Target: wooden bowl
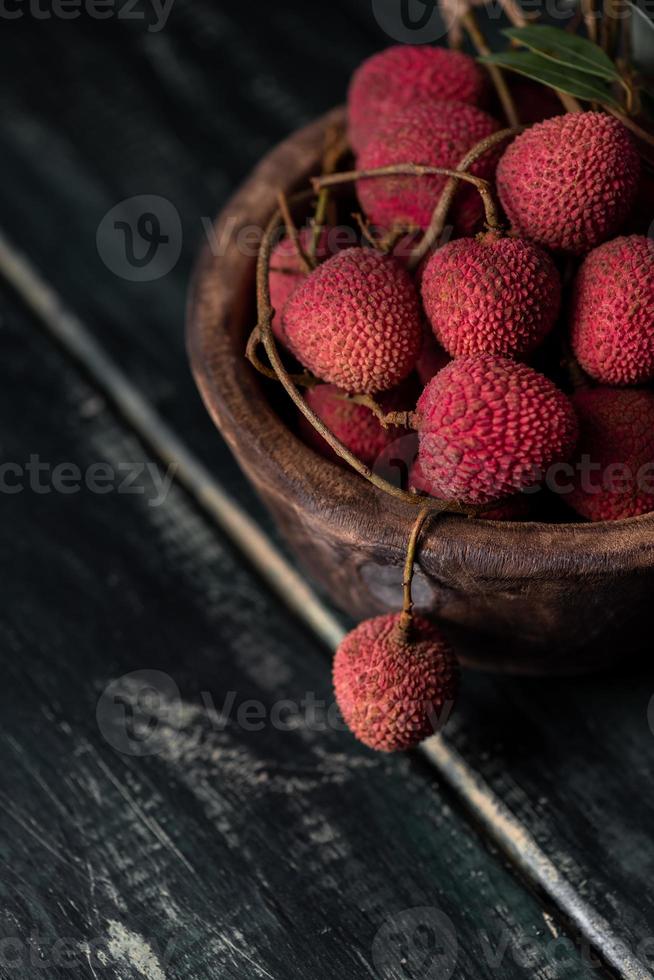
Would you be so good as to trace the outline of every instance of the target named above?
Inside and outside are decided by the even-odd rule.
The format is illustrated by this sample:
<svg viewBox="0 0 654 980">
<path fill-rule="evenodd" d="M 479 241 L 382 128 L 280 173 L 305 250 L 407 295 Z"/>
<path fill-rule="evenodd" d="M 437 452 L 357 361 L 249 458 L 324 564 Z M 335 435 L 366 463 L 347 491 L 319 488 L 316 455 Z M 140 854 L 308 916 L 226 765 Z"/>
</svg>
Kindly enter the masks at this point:
<svg viewBox="0 0 654 980">
<path fill-rule="evenodd" d="M 272 514 L 299 563 L 336 604 L 358 620 L 401 607 L 402 563 L 416 509 L 377 490 L 360 477 L 322 458 L 297 438 L 270 403 L 269 390 L 244 359 L 245 342 L 254 322 L 254 256 L 245 254 L 237 241 L 238 231 L 248 226 L 263 228 L 275 207 L 277 190 L 293 191 L 317 171 L 327 125 L 343 124 L 343 111 L 336 110 L 284 141 L 264 159 L 217 219 L 213 241 L 228 244 L 215 256 L 207 247 L 200 258 L 191 290 L 188 318 L 188 346 L 195 379 L 211 417 Z M 540 675 L 584 672 L 605 667 L 648 650 L 654 574 L 654 515 L 604 524 L 503 523 L 450 516 L 435 518 L 422 540 L 414 590 L 418 608 L 440 619 L 465 664 L 485 669 Z"/>
</svg>

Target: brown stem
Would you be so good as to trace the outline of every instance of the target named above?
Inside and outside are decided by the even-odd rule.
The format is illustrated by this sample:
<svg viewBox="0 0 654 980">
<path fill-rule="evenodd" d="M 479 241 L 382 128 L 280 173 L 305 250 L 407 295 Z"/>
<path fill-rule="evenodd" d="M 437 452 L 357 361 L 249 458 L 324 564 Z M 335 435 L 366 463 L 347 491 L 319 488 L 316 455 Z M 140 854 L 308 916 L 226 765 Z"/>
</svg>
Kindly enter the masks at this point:
<svg viewBox="0 0 654 980">
<path fill-rule="evenodd" d="M 393 176 L 411 176 L 415 177 L 434 176 L 442 176 L 453 177 L 467 182 L 475 186 L 483 200 L 487 224 L 490 229 L 497 230 L 501 227 L 498 208 L 494 199 L 490 182 L 465 172 L 419 164 L 408 163 L 391 165 L 374 169 L 350 171 L 312 179 L 313 187 L 320 188 L 339 184 L 355 182 L 362 179 Z"/>
<path fill-rule="evenodd" d="M 335 171 L 339 161 L 348 148 L 347 140 L 344 132 L 339 127 L 332 127 L 327 132 L 325 138 L 325 146 L 322 170 L 323 174 L 329 174 Z M 329 189 L 325 188 L 318 196 L 315 213 L 312 222 L 312 228 L 308 252 L 309 260 L 316 266 L 316 255 L 321 234 L 326 222 L 330 199 Z"/>
<path fill-rule="evenodd" d="M 359 212 L 351 214 L 357 224 L 361 233 L 363 239 L 369 243 L 373 248 L 377 249 L 379 244 L 370 228 L 369 224 L 362 214 Z"/>
<path fill-rule="evenodd" d="M 290 212 L 287 198 L 283 191 L 278 192 L 278 202 L 281 214 L 282 214 L 287 234 L 293 245 L 303 272 L 309 275 L 316 265 L 311 263 L 304 251 L 301 244 L 299 233 Z"/>
<path fill-rule="evenodd" d="M 583 17 L 589 39 L 596 43 L 598 39 L 598 26 L 595 0 L 581 0 L 581 8 L 583 13 Z"/>
<path fill-rule="evenodd" d="M 293 380 L 285 368 L 278 353 L 271 325 L 274 312 L 270 303 L 269 276 L 270 261 L 275 234 L 283 218 L 281 210 L 277 210 L 270 220 L 264 234 L 258 258 L 256 283 L 257 293 L 258 329 L 265 349 L 273 370 L 294 404 L 340 458 L 346 462 L 357 472 L 377 488 L 394 497 L 413 506 L 424 504 L 424 500 L 396 487 L 376 474 L 353 454 L 337 439 L 312 410 L 298 391 Z M 451 512 L 471 515 L 478 512 L 453 501 L 449 502 L 432 498 L 427 505 L 432 512 Z"/>
<path fill-rule="evenodd" d="M 250 335 L 246 347 L 246 357 L 255 369 L 264 376 L 272 380 L 279 381 L 278 376 L 272 368 L 268 367 L 258 358 L 257 347 L 263 343 L 260 332 L 259 327 L 255 326 Z M 289 375 L 295 385 L 306 388 L 310 388 L 315 387 L 321 383 L 317 378 L 305 370 L 302 374 L 293 375 Z"/>
<path fill-rule="evenodd" d="M 414 523 L 408 543 L 403 579 L 403 606 L 399 624 L 400 628 L 405 634 L 409 634 L 413 626 L 413 611 L 412 584 L 414 573 L 417 545 L 420 534 L 427 520 L 432 516 L 433 512 L 424 503 Z"/>
<path fill-rule="evenodd" d="M 385 429 L 396 427 L 413 429 L 417 428 L 417 414 L 413 411 L 397 411 L 386 413 L 383 408 L 371 394 L 347 394 L 345 393 L 337 397 L 365 407 L 370 410 Z"/>
<path fill-rule="evenodd" d="M 503 73 L 498 66 L 490 64 L 486 66 L 501 103 L 507 121 L 511 127 L 517 127 L 520 122 L 516 106 Z M 491 55 L 491 50 L 482 32 L 477 19 L 471 8 L 462 16 L 462 23 L 479 55 L 486 56 Z"/>
<path fill-rule="evenodd" d="M 637 137 L 651 146 L 654 146 L 654 135 L 645 130 L 637 124 L 620 110 L 611 107 L 607 107 L 607 111 L 609 112 L 622 122 L 624 126 L 634 133 Z"/>
<path fill-rule="evenodd" d="M 500 0 L 500 4 L 504 12 L 514 27 L 524 27 L 535 20 L 539 19 L 539 14 L 534 12 L 528 16 L 523 12 L 516 0 Z"/>
<path fill-rule="evenodd" d="M 575 113 L 579 113 L 583 111 L 582 107 L 579 101 L 573 96 L 561 91 L 562 90 L 554 89 L 555 93 L 566 110 L 566 112 Z"/>
<path fill-rule="evenodd" d="M 420 242 L 414 250 L 408 264 L 410 270 L 415 269 L 440 238 L 443 233 L 449 210 L 452 204 L 459 185 L 459 178 L 453 177 L 447 182 L 435 209 L 429 226 Z M 455 169 L 459 172 L 465 172 L 480 158 L 487 152 L 503 141 L 519 134 L 525 127 L 518 127 L 501 130 L 487 137 L 474 146 L 461 160 Z"/>
</svg>

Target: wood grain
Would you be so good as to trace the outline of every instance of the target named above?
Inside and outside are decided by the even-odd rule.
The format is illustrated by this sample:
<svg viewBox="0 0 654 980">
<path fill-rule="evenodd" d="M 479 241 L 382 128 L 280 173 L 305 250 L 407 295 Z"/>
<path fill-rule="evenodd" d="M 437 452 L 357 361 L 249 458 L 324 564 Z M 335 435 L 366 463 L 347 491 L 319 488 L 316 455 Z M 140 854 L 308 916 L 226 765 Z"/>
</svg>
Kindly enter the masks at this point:
<svg viewBox="0 0 654 980">
<path fill-rule="evenodd" d="M 332 703 L 323 649 L 273 599 L 176 486 L 156 505 L 157 481 L 137 478 L 143 493 L 38 493 L 29 488 L 3 497 L 0 548 L 3 565 L 3 612 L 0 629 L 4 697 L 0 742 L 0 806 L 3 852 L 0 972 L 3 976 L 86 976 L 144 980 L 333 977 L 361 978 L 380 975 L 378 930 L 395 934 L 408 910 L 427 907 L 442 931 L 438 941 L 456 944 L 456 977 L 473 978 L 501 976 L 551 978 L 562 954 L 569 960 L 557 977 L 596 976 L 551 917 L 465 825 L 444 794 L 415 759 L 381 757 L 356 746 L 347 733 L 299 711 L 289 731 L 273 724 L 273 710 L 283 700 L 313 697 Z M 94 463 L 134 471 L 152 461 L 95 392 L 2 294 L 4 371 L 0 402 L 3 460 L 22 464 L 34 453 L 48 467 L 64 463 L 86 474 Z M 164 672 L 156 701 L 143 701 L 133 671 Z M 405 978 L 391 938 L 389 967 L 383 976 Z"/>
</svg>

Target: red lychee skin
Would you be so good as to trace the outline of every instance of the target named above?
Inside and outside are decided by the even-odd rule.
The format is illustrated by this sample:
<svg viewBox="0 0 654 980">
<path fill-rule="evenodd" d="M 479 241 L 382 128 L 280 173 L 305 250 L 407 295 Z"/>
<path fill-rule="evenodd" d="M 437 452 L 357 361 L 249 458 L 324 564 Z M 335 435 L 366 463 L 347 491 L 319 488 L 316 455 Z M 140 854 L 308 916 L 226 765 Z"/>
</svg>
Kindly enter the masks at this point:
<svg viewBox="0 0 654 980">
<path fill-rule="evenodd" d="M 269 277 L 270 300 L 275 313 L 271 324 L 273 333 L 279 342 L 285 345 L 286 341 L 282 324 L 282 313 L 286 303 L 299 284 L 306 278 L 307 274 L 303 269 L 295 247 L 291 239 L 287 237 L 282 239 L 274 248 L 271 255 Z M 316 250 L 317 261 L 323 261 L 330 253 L 328 228 L 321 232 Z M 303 249 L 307 252 L 312 238 L 312 231 L 306 227 L 300 230 L 300 242 Z"/>
<path fill-rule="evenodd" d="M 577 421 L 570 401 L 549 379 L 522 363 L 494 355 L 478 355 L 459 357 L 438 373 L 425 389 L 417 405 L 420 465 L 430 493 L 437 498 L 475 505 L 482 505 L 503 499 L 541 482 L 550 465 L 567 459 L 573 450 L 577 435 Z"/>
<path fill-rule="evenodd" d="M 359 153 L 381 121 L 395 114 L 418 100 L 432 103 L 443 100 L 477 104 L 485 97 L 487 87 L 484 73 L 470 57 L 459 52 L 425 46 L 398 45 L 376 54 L 362 63 L 352 77 L 348 97 L 349 138 L 354 152 Z"/>
<path fill-rule="evenodd" d="M 318 385 L 306 392 L 305 397 L 310 407 L 338 440 L 366 465 L 372 466 L 384 450 L 407 430 L 397 427 L 384 428 L 369 408 L 345 400 L 343 391 L 334 385 Z M 341 460 L 312 425 L 302 415 L 301 428 L 305 440 L 327 458 L 340 464 Z M 396 389 L 380 399 L 385 411 L 400 409 L 401 393 Z"/>
<path fill-rule="evenodd" d="M 336 699 L 344 719 L 353 734 L 366 745 L 379 751 L 390 752 L 412 748 L 431 735 L 446 721 L 456 699 L 459 685 L 459 672 L 456 659 L 437 628 L 426 619 L 415 617 L 410 643 L 405 640 L 399 628 L 400 614 L 388 614 L 363 622 L 345 637 L 339 646 L 334 661 L 333 676 Z"/>
<path fill-rule="evenodd" d="M 486 520 L 501 521 L 512 521 L 525 520 L 530 514 L 530 504 L 529 497 L 524 494 L 517 494 L 499 503 L 494 507 L 481 513 L 479 517 Z M 416 459 L 411 468 L 409 475 L 409 489 L 422 495 L 431 496 L 429 482 L 425 478 L 420 464 L 420 460 Z"/>
<path fill-rule="evenodd" d="M 357 161 L 358 169 L 372 169 L 390 165 L 412 163 L 454 169 L 466 153 L 479 142 L 499 129 L 499 123 L 479 108 L 456 102 L 443 102 L 438 104 L 416 103 L 383 123 L 370 139 Z M 427 229 L 447 179 L 441 176 L 415 177 L 370 177 L 357 182 L 357 192 L 361 205 L 372 224 L 389 229 L 400 226 Z M 469 184 L 459 188 L 452 211 L 455 226 L 460 233 L 473 233 L 483 214 L 481 199 L 476 189 Z M 493 177 L 499 153 L 491 151 L 478 160 L 470 170 L 472 174 L 489 179 Z"/>
<path fill-rule="evenodd" d="M 293 293 L 284 309 L 283 324 L 289 347 L 300 362 L 322 380 L 335 384 L 348 392 L 371 393 L 389 390 L 405 379 L 414 368 L 422 345 L 422 325 L 419 299 L 411 277 L 397 260 L 369 249 L 351 248 L 338 253 L 317 268 Z"/>
<path fill-rule="evenodd" d="M 573 401 L 580 423 L 580 439 L 576 454 L 578 462 L 575 472 L 575 486 L 573 492 L 565 497 L 566 502 L 580 515 L 592 521 L 611 521 L 636 516 L 654 511 L 654 392 L 647 389 L 622 389 L 599 387 L 594 389 L 583 389 L 574 394 Z M 593 469 L 589 470 L 585 463 L 589 461 Z M 617 465 L 619 469 L 610 470 L 611 465 Z"/>
<path fill-rule="evenodd" d="M 502 204 L 516 232 L 556 251 L 583 254 L 615 234 L 629 215 L 638 189 L 640 164 L 637 148 L 628 130 L 614 117 L 598 112 L 564 114 L 537 124 L 517 137 L 506 150 L 497 169 L 497 185 Z"/>
<path fill-rule="evenodd" d="M 447 352 L 437 343 L 430 326 L 426 326 L 425 335 L 422 349 L 416 365 L 416 371 L 423 387 L 444 367 L 449 363 L 451 359 Z"/>
<path fill-rule="evenodd" d="M 654 378 L 654 242 L 645 237 L 635 235 L 616 239 L 602 245 L 590 253 L 583 262 L 576 279 L 571 310 L 572 343 L 574 352 L 583 369 L 596 380 L 613 385 L 641 384 Z"/>
<path fill-rule="evenodd" d="M 542 248 L 524 239 L 507 238 L 491 233 L 475 239 L 462 239 L 446 244 L 432 255 L 422 275 L 421 290 L 426 313 L 438 341 L 452 357 L 480 353 L 499 354 L 518 357 L 529 353 L 539 345 L 554 326 L 560 309 L 561 297 L 561 281 L 554 262 Z"/>
</svg>

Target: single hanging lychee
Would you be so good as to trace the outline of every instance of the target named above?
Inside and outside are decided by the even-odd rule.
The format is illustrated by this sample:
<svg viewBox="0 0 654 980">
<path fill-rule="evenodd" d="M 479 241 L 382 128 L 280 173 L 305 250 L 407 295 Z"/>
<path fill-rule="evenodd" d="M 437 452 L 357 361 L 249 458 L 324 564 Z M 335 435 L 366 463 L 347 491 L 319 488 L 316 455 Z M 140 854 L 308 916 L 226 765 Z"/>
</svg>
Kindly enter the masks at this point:
<svg viewBox="0 0 654 980">
<path fill-rule="evenodd" d="M 344 719 L 353 734 L 370 748 L 388 752 L 410 749 L 439 729 L 446 721 L 457 697 L 459 682 L 459 672 L 456 659 L 436 626 L 422 617 L 414 617 L 409 631 L 402 628 L 402 613 L 385 615 L 363 622 L 344 638 L 337 650 L 334 662 L 333 676 L 336 699 Z"/>
<path fill-rule="evenodd" d="M 396 45 L 376 54 L 363 62 L 353 75 L 348 93 L 348 116 L 350 141 L 355 153 L 360 152 L 380 122 L 417 101 L 435 102 L 443 100 L 477 104 L 485 94 L 487 86 L 485 74 L 472 58 L 462 53 L 429 46 Z"/>
<path fill-rule="evenodd" d="M 626 128 L 615 117 L 599 112 L 568 113 L 535 125 L 517 137 L 504 153 L 497 169 L 497 185 L 502 204 L 516 232 L 556 251 L 582 255 L 619 231 L 631 211 L 639 185 L 640 161 L 635 142 Z"/>
<path fill-rule="evenodd" d="M 274 248 L 271 255 L 269 277 L 269 284 L 271 305 L 275 311 L 271 326 L 275 337 L 282 343 L 286 343 L 282 325 L 282 314 L 286 303 L 296 288 L 309 275 L 303 266 L 292 238 L 284 237 Z M 316 251 L 316 257 L 319 262 L 327 258 L 329 254 L 329 236 L 328 229 L 324 228 L 319 236 Z M 313 231 L 304 227 L 299 233 L 300 246 L 307 254 L 312 239 Z"/>
<path fill-rule="evenodd" d="M 614 385 L 642 384 L 654 379 L 654 243 L 649 238 L 634 235 L 615 239 L 600 246 L 587 256 L 580 269 L 575 283 L 571 313 L 572 343 L 574 352 L 582 368 L 598 381 Z"/>
<path fill-rule="evenodd" d="M 560 309 L 561 297 L 560 277 L 552 259 L 543 249 L 528 240 L 504 237 L 493 231 L 474 239 L 461 239 L 444 245 L 431 256 L 422 274 L 421 289 L 425 311 L 438 341 L 451 356 L 484 353 L 519 357 L 528 354 L 541 343 L 555 324 Z"/>
<path fill-rule="evenodd" d="M 290 349 L 301 363 L 320 379 L 338 386 L 348 392 L 373 393 L 389 390 L 404 380 L 414 368 L 422 346 L 423 330 L 419 299 L 412 278 L 397 260 L 370 249 L 352 248 L 338 253 L 319 266 L 295 291 L 286 304 L 283 316 L 283 328 Z"/>
<path fill-rule="evenodd" d="M 499 130 L 499 123 L 479 108 L 456 102 L 443 102 L 436 106 L 419 102 L 381 124 L 358 157 L 357 165 L 360 170 L 375 169 L 391 165 L 412 163 L 454 169 L 465 154 L 485 138 Z M 384 229 L 402 227 L 427 228 L 447 180 L 444 176 L 394 176 L 361 179 L 357 183 L 357 192 L 361 205 L 372 224 Z M 476 189 L 467 183 L 458 190 L 452 211 L 454 225 L 460 233 L 474 233 L 483 217 L 482 202 Z M 493 150 L 481 157 L 470 169 L 471 174 L 488 179 L 493 177 L 499 151 Z"/>
<path fill-rule="evenodd" d="M 482 505 L 503 499 L 542 482 L 550 465 L 567 459 L 574 448 L 577 435 L 577 422 L 570 400 L 547 378 L 524 364 L 497 355 L 476 355 L 457 358 L 439 372 L 427 386 L 417 404 L 416 421 L 419 434 L 419 462 L 427 490 L 434 497 L 474 505 Z"/>
<path fill-rule="evenodd" d="M 563 498 L 577 513 L 592 521 L 608 521 L 637 516 L 654 511 L 654 392 L 647 389 L 622 389 L 598 387 L 578 390 L 572 398 L 580 423 L 580 438 L 577 450 L 573 492 Z"/>
<path fill-rule="evenodd" d="M 334 385 L 321 384 L 306 391 L 305 398 L 309 406 L 338 440 L 366 465 L 372 466 L 383 452 L 407 430 L 394 426 L 385 428 L 369 408 L 347 400 L 343 391 Z M 327 458 L 338 463 L 342 462 L 317 430 L 301 415 L 300 420 L 301 430 L 305 440 Z M 380 405 L 387 412 L 406 409 L 410 406 L 406 384 L 380 397 Z"/>
</svg>

